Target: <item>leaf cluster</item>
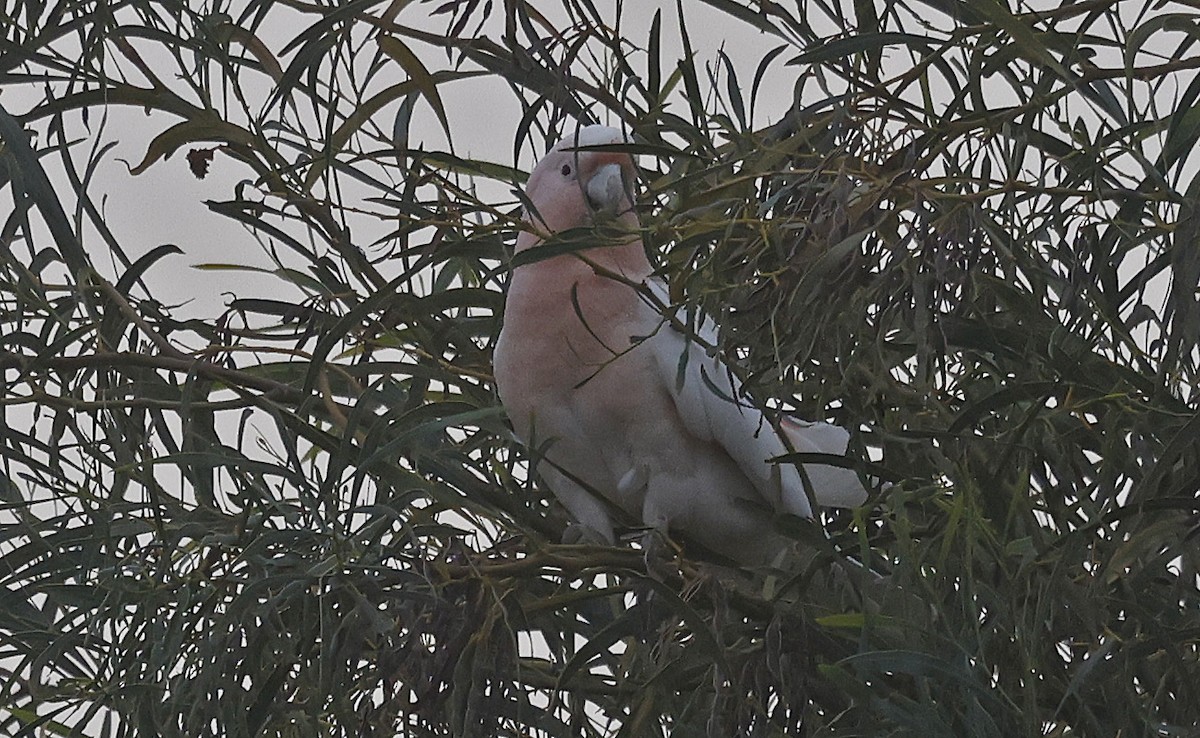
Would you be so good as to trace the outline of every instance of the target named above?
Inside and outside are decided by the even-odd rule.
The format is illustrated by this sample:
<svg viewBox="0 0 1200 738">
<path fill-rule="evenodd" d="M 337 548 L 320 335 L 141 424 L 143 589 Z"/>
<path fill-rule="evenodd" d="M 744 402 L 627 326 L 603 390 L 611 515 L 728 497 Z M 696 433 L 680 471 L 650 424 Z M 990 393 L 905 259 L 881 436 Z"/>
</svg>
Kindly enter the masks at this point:
<svg viewBox="0 0 1200 738">
<path fill-rule="evenodd" d="M 9 735 L 112 736 L 1192 735 L 1200 726 L 1200 502 L 1200 321 L 1196 141 L 1200 137 L 1197 12 L 1190 4 L 1093 0 L 1037 10 L 988 0 L 784 3 L 705 0 L 707 15 L 756 29 L 763 44 L 751 74 L 724 48 L 705 58 L 692 4 L 665 8 L 640 27 L 585 0 L 556 3 L 404 2 L 6 2 L 0 14 L 0 83 L 10 95 L 0 101 L 0 182 L 14 205 L 0 227 L 0 724 Z M 865 471 L 892 481 L 859 510 L 824 514 L 822 527 L 781 519 L 798 550 L 773 570 L 739 572 L 694 547 L 661 551 L 560 544 L 567 518 L 538 482 L 498 407 L 489 370 L 520 208 L 521 162 L 578 125 L 596 120 L 631 130 L 642 162 L 642 235 L 676 299 L 721 317 L 721 345 L 763 403 L 852 427 Z M 133 133 L 108 124 L 109 111 L 142 110 L 156 130 L 131 172 L 237 167 L 242 180 L 207 208 L 258 243 L 269 264 L 201 263 L 206 272 L 255 277 L 216 315 L 192 315 L 154 280 L 182 258 L 173 244 L 133 248 L 106 216 L 97 171 Z M 478 157 L 455 152 L 452 89 L 482 81 L 508 88 L 520 112 L 511 150 Z M 427 111 L 449 142 L 444 150 L 421 142 L 413 122 Z M 790 100 L 774 99 L 780 75 L 794 83 Z"/>
</svg>

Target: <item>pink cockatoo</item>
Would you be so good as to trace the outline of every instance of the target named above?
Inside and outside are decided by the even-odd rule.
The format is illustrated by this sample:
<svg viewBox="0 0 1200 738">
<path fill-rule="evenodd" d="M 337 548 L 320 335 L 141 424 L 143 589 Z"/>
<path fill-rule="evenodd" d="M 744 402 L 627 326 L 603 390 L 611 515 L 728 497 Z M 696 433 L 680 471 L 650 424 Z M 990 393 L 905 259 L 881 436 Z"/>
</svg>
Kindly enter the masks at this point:
<svg viewBox="0 0 1200 738">
<path fill-rule="evenodd" d="M 769 461 L 793 451 L 844 455 L 850 434 L 838 426 L 784 419 L 782 437 L 760 411 L 749 405 L 728 369 L 695 338 L 715 344 L 715 327 L 707 320 L 688 336 L 662 307 L 668 300 L 665 285 L 653 278 L 629 192 L 635 174 L 632 156 L 619 150 L 579 149 L 627 142 L 620 130 L 588 125 L 558 143 L 536 166 L 527 183 L 526 229 L 517 237 L 517 254 L 539 247 L 550 235 L 599 223 L 626 236 L 615 239 L 595 236 L 598 246 L 528 261 L 514 268 L 506 301 L 503 327 L 494 354 L 494 374 L 502 401 L 518 437 L 534 451 L 537 473 L 585 531 L 614 542 L 614 519 L 627 518 L 663 532 L 671 531 L 742 562 L 763 562 L 779 549 L 779 537 L 772 533 L 771 514 L 779 511 L 812 518 L 805 478 L 817 504 L 849 507 L 861 504 L 868 494 L 855 471 L 829 465 L 805 463 L 803 476 L 795 465 Z"/>
</svg>

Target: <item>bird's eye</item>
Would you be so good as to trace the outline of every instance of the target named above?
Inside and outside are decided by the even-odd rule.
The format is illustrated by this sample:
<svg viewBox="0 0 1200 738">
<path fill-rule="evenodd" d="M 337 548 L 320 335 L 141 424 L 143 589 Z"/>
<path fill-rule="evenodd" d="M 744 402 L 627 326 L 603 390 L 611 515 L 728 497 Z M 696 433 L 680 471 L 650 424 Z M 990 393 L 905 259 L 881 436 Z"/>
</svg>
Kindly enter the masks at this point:
<svg viewBox="0 0 1200 738">
<path fill-rule="evenodd" d="M 561 169 L 562 176 L 570 176 L 572 172 L 571 166 L 568 164 L 564 164 Z"/>
</svg>

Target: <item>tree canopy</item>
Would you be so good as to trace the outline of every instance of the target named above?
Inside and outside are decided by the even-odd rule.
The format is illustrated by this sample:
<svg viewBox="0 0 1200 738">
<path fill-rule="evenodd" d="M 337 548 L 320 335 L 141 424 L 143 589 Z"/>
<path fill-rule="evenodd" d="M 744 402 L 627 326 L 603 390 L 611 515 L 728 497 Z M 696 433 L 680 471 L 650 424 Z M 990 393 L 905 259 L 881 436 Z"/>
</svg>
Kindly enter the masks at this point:
<svg viewBox="0 0 1200 738">
<path fill-rule="evenodd" d="M 6 204 L 0 255 L 0 727 L 13 736 L 1187 736 L 1200 729 L 1200 403 L 1200 210 L 1195 145 L 1200 133 L 1200 10 L 1188 0 L 1011 3 L 992 0 L 709 0 L 664 6 L 634 23 L 632 5 L 589 0 L 404 2 L 5 0 L 0 25 L 0 176 Z M 597 120 L 630 131 L 641 167 L 638 201 L 646 244 L 675 299 L 721 317 L 720 344 L 760 403 L 850 427 L 863 473 L 893 481 L 860 509 L 777 523 L 804 551 L 785 568 L 737 573 L 693 547 L 652 566 L 637 547 L 560 544 L 566 515 L 534 477 L 497 401 L 489 370 L 520 213 L 521 170 L 565 132 Z M 236 173 L 222 198 L 205 202 L 213 220 L 241 224 L 247 259 L 217 262 L 130 237 L 107 213 L 110 186 L 96 177 L 117 142 L 140 142 L 131 176 L 205 177 L 214 164 Z M 456 148 L 454 90 L 481 82 L 508 90 L 515 115 L 494 152 Z M 161 274 L 228 274 L 234 295 L 210 313 L 189 305 Z M 755 30 L 756 48 L 701 50 L 724 27 Z M 109 111 L 142 111 L 144 126 L 109 124 Z"/>
</svg>

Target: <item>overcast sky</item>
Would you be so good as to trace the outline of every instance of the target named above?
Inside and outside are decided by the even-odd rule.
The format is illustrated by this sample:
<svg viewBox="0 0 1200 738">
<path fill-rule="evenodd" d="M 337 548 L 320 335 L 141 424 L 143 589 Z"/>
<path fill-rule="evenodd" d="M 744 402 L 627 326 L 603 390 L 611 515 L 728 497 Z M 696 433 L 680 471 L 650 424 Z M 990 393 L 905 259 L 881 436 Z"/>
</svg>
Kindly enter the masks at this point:
<svg viewBox="0 0 1200 738">
<path fill-rule="evenodd" d="M 296 298 L 290 287 L 271 279 L 193 269 L 192 264 L 217 262 L 248 263 L 270 268 L 270 262 L 252 235 L 234 221 L 207 210 L 205 200 L 229 200 L 238 182 L 253 176 L 248 168 L 226 156 L 215 156 L 209 175 L 201 181 L 190 173 L 184 154 L 190 146 L 135 176 L 128 169 L 141 161 L 152 138 L 177 120 L 163 115 L 149 116 L 137 108 L 112 106 L 100 139 L 118 143 L 98 169 L 92 196 L 102 205 L 109 224 L 132 259 L 162 244 L 175 243 L 186 253 L 160 262 L 149 277 L 164 302 L 187 305 L 177 313 L 182 317 L 216 315 L 229 300 L 228 292 L 252 288 L 257 295 L 274 287 Z M 524 149 L 521 161 L 512 162 L 512 142 L 522 111 L 508 86 L 490 76 L 445 84 L 440 87 L 457 153 L 530 169 L 540 151 Z M 701 63 L 714 61 L 719 47 L 733 60 L 743 80 L 751 80 L 761 55 L 781 42 L 700 3 L 686 5 L 689 30 Z M 674 2 L 654 1 L 627 3 L 621 20 L 625 34 L 643 45 L 655 10 L 663 9 L 663 64 L 671 64 L 682 55 Z M 779 65 L 764 83 L 758 125 L 774 122 L 789 107 L 796 70 Z M 447 141 L 429 107 L 421 103 L 415 112 L 410 146 L 444 151 Z M 430 18 L 427 13 L 437 5 L 412 4 L 397 18 L 400 23 L 444 30 L 445 18 Z M 312 15 L 290 27 L 273 26 L 264 41 L 276 52 L 313 19 Z M 431 70 L 445 64 L 445 56 L 426 48 Z M 596 3 L 609 18 L 616 19 L 615 3 Z M 503 187 L 493 187 L 480 193 L 508 200 Z M 106 252 L 101 241 L 85 233 L 96 254 Z M 4 104 L 11 109 L 22 110 L 10 94 Z M 394 65 L 395 82 L 404 80 L 403 70 Z M 93 130 L 98 130 L 96 110 L 92 116 Z"/>
<path fill-rule="evenodd" d="M 137 108 L 113 106 L 107 110 L 105 127 L 96 126 L 101 111 L 93 111 L 93 142 L 117 142 L 98 169 L 92 197 L 102 204 L 108 223 L 132 259 L 166 242 L 180 246 L 186 254 L 160 262 L 148 276 L 161 301 L 184 305 L 177 315 L 211 317 L 221 312 L 232 291 L 285 299 L 301 297 L 294 288 L 272 278 L 198 270 L 189 265 L 218 262 L 272 266 L 256 239 L 236 222 L 207 210 L 205 200 L 230 200 L 238 183 L 254 175 L 248 168 L 224 155 L 215 156 L 210 174 L 202 181 L 191 175 L 184 154 L 188 148 L 134 176 L 128 168 L 141 161 L 152 138 L 178 120 L 164 115 L 149 116 Z M 529 169 L 541 152 L 527 146 L 513 163 L 512 143 L 522 109 L 507 85 L 491 76 L 444 84 L 439 89 L 445 103 L 456 153 Z M 777 37 L 767 35 L 700 2 L 683 3 L 699 65 L 714 62 L 719 48 L 732 60 L 745 87 L 764 53 L 781 42 Z M 624 35 L 643 47 L 655 11 L 662 10 L 663 65 L 669 70 L 682 53 L 675 2 L 667 0 L 624 2 L 619 22 Z M 777 120 L 792 103 L 793 85 L 803 69 L 776 63 L 765 78 L 755 121 L 757 128 Z M 316 17 L 296 14 L 290 23 L 285 8 L 272 11 L 271 23 L 263 25 L 262 40 L 276 54 Z M 415 113 L 409 146 L 444 150 L 447 142 L 429 107 L 422 100 Z M 439 3 L 409 3 L 396 20 L 401 24 L 442 31 L 446 18 L 429 16 Z M 423 54 L 430 69 L 445 68 L 444 54 L 414 42 L 413 49 Z M 479 194 L 502 202 L 510 199 L 505 185 L 484 182 Z M 8 88 L 3 102 L 10 111 L 23 111 L 19 89 Z M 555 21 L 567 22 L 556 2 L 536 4 Z M 618 21 L 616 1 L 595 3 L 612 24 Z M 85 243 L 98 255 L 108 250 L 94 235 L 84 232 Z M 1123 60 L 1117 52 L 1095 60 L 1105 66 L 1119 66 Z M 821 18 L 809 17 L 819 33 L 833 34 L 835 27 L 819 28 Z M 1122 12 L 1138 13 L 1143 3 L 1122 4 Z M 404 71 L 392 63 L 395 83 L 404 80 Z M 1041 0 L 1021 7 L 1053 6 L 1058 3 Z M 993 91 L 996 96 L 1011 94 L 1003 83 Z M 903 65 L 906 56 L 898 51 L 890 57 Z M 644 58 L 633 58 L 634 69 L 644 68 Z M 356 230 L 356 241 L 369 241 L 369 235 Z M 947 28 L 947 20 L 925 19 Z M 113 267 L 108 276 L 116 277 L 121 269 Z M 988 102 L 1003 105 L 1003 97 Z M 1178 90 L 1166 89 L 1168 97 Z"/>
</svg>

